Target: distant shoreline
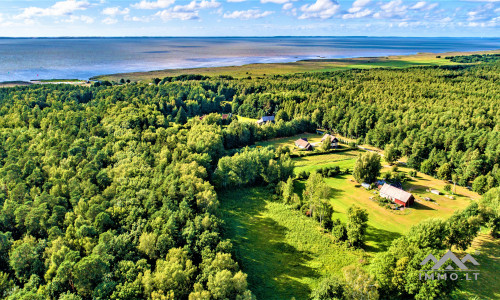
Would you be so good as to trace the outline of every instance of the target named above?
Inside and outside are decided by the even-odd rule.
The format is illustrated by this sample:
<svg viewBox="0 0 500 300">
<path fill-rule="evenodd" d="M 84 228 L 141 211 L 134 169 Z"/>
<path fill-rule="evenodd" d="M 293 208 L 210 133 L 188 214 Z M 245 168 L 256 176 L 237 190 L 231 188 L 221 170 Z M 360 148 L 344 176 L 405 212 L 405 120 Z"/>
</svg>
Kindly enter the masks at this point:
<svg viewBox="0 0 500 300">
<path fill-rule="evenodd" d="M 500 54 L 500 49 L 495 50 L 473 51 L 426 52 L 404 55 L 378 56 L 362 57 L 328 58 L 306 59 L 302 59 L 286 62 L 262 63 L 255 63 L 239 65 L 210 67 L 166 69 L 138 72 L 117 73 L 93 76 L 87 80 L 65 79 L 51 79 L 24 81 L 8 81 L 0 82 L 0 87 L 25 86 L 36 84 L 88 84 L 88 81 L 102 81 L 106 80 L 118 82 L 122 78 L 126 80 L 137 81 L 149 80 L 155 78 L 163 78 L 169 76 L 177 76 L 183 74 L 198 74 L 210 76 L 228 75 L 238 78 L 283 74 L 290 74 L 302 72 L 316 72 L 358 68 L 374 68 L 378 67 L 401 68 L 415 66 L 438 65 L 449 65 L 454 64 L 443 58 L 447 56 L 482 54 Z"/>
<path fill-rule="evenodd" d="M 155 70 L 151 71 L 118 73 L 94 76 L 88 79 L 97 81 L 104 80 L 117 81 L 122 78 L 126 80 L 136 81 L 173 76 L 184 74 L 197 74 L 211 76 L 224 75 L 228 75 L 236 77 L 254 76 L 259 76 L 274 75 L 271 69 L 280 70 L 277 74 L 288 74 L 286 66 L 292 66 L 303 65 L 295 70 L 291 70 L 291 73 L 318 71 L 324 71 L 324 69 L 335 68 L 341 69 L 361 67 L 362 68 L 371 68 L 376 63 L 382 64 L 379 67 L 399 67 L 388 64 L 384 66 L 384 63 L 390 61 L 403 63 L 400 67 L 435 65 L 457 64 L 459 63 L 452 63 L 445 59 L 446 56 L 468 55 L 481 54 L 500 54 L 500 49 L 494 50 L 464 51 L 430 52 L 426 52 L 404 55 L 379 56 L 365 57 L 331 58 L 305 59 L 300 59 L 295 61 L 270 63 L 255 63 L 239 65 L 214 67 L 187 68 Z M 259 70 L 268 72 L 260 74 L 254 72 Z M 234 76 L 236 73 L 241 75 L 242 72 L 246 73 L 241 76 Z M 406 61 L 407 65 L 403 65 Z"/>
</svg>

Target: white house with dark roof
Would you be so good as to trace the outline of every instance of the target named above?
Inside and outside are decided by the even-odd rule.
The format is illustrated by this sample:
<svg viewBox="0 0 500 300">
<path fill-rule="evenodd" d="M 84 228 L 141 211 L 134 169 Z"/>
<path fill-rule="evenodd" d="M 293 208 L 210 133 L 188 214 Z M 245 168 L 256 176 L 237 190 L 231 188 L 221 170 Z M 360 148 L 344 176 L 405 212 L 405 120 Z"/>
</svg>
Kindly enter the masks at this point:
<svg viewBox="0 0 500 300">
<path fill-rule="evenodd" d="M 264 116 L 256 122 L 258 123 L 256 124 L 260 125 L 270 122 L 274 123 L 275 121 L 275 117 L 273 116 Z"/>
</svg>

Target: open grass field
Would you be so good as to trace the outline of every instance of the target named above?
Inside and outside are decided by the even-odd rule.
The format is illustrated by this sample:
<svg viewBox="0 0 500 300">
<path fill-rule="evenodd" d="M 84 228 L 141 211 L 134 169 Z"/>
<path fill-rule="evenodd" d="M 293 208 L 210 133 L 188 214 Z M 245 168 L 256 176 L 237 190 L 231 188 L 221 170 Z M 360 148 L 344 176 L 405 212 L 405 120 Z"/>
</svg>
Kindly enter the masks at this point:
<svg viewBox="0 0 500 300">
<path fill-rule="evenodd" d="M 321 276 L 328 274 L 335 274 L 340 275 L 343 267 L 352 264 L 359 264 L 366 260 L 362 250 L 349 249 L 332 241 L 329 235 L 321 233 L 317 222 L 309 218 L 281 203 L 270 201 L 272 195 L 266 188 L 259 187 L 227 191 L 219 194 L 222 209 L 222 213 L 226 228 L 226 237 L 233 241 L 236 256 L 242 268 L 248 275 L 249 287 L 258 299 L 307 299 L 311 289 L 316 285 Z"/>
<path fill-rule="evenodd" d="M 473 242 L 472 246 L 464 252 L 459 255 L 459 257 L 463 257 L 467 253 L 471 253 L 480 265 L 478 268 L 480 273 L 477 281 L 460 281 L 460 287 L 454 294 L 457 298 L 466 299 L 500 299 L 499 273 L 500 269 L 500 240 L 492 238 L 490 234 L 484 233 L 478 236 Z"/>
<path fill-rule="evenodd" d="M 415 66 L 421 66 L 444 65 L 457 64 L 445 59 L 445 56 L 500 53 L 500 50 L 492 51 L 462 52 L 453 52 L 438 54 L 436 53 L 420 53 L 415 55 L 360 58 L 336 59 L 328 59 L 306 60 L 288 63 L 252 64 L 239 66 L 183 69 L 174 69 L 145 72 L 124 73 L 96 76 L 91 80 L 106 80 L 118 82 L 121 78 L 128 79 L 132 81 L 142 81 L 170 76 L 177 76 L 183 74 L 198 74 L 210 76 L 228 75 L 237 78 L 258 77 L 273 75 L 309 72 L 319 72 L 332 71 L 356 68 L 360 69 L 385 67 L 386 68 L 403 68 Z M 439 54 L 441 58 L 436 58 Z"/>
</svg>

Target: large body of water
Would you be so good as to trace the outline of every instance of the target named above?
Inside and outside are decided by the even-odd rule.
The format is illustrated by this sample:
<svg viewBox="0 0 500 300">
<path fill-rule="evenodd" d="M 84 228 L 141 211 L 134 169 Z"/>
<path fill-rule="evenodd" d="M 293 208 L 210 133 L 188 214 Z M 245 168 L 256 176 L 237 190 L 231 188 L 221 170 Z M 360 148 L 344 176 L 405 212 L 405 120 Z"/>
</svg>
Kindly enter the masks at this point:
<svg viewBox="0 0 500 300">
<path fill-rule="evenodd" d="M 286 62 L 315 58 L 337 58 L 412 54 L 420 52 L 470 51 L 500 49 L 500 38 L 409 38 L 387 37 L 277 37 L 233 38 L 212 37 L 194 38 L 68 38 L 20 39 L 0 38 L 0 82 L 5 81 L 43 79 L 68 79 L 72 78 L 85 79 L 98 75 L 137 71 L 146 71 L 173 68 L 187 68 L 238 65 L 253 63 Z"/>
</svg>

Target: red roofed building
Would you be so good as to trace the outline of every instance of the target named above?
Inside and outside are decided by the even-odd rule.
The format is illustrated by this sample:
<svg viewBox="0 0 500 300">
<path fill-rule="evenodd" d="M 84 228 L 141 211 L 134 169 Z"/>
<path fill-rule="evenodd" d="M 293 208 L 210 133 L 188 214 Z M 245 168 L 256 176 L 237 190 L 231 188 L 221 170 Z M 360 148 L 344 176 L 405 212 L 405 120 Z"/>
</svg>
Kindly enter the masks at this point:
<svg viewBox="0 0 500 300">
<path fill-rule="evenodd" d="M 402 206 L 407 207 L 413 204 L 414 202 L 414 198 L 412 194 L 407 192 L 403 190 L 390 185 L 386 183 L 384 183 L 384 184 L 380 190 L 380 196 L 384 198 L 389 199 Z"/>
</svg>

